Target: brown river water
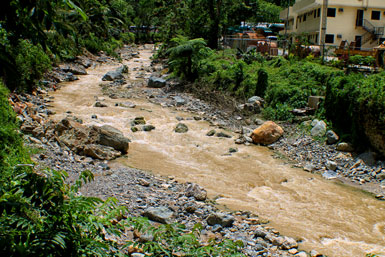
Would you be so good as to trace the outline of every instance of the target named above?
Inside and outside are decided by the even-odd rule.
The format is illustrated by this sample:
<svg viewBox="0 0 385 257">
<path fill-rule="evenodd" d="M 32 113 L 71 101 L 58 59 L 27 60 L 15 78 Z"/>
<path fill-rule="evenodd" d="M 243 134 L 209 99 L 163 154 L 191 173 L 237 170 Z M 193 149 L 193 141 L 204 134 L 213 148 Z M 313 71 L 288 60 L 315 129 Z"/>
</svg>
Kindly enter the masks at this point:
<svg viewBox="0 0 385 257">
<path fill-rule="evenodd" d="M 299 248 L 307 250 L 314 249 L 331 257 L 359 257 L 369 253 L 376 253 L 380 256 L 385 256 L 385 202 L 378 201 L 371 195 L 338 182 L 325 180 L 321 177 L 290 166 L 272 157 L 272 152 L 265 147 L 239 145 L 235 146 L 234 141 L 235 133 L 225 132 L 234 135 L 232 139 L 205 136 L 210 129 L 221 130 L 204 121 L 183 120 L 190 130 L 183 135 L 172 132 L 178 122 L 176 116 L 188 118 L 197 115 L 153 104 L 138 94 L 134 94 L 132 99 L 113 99 L 103 96 L 100 85 L 102 76 L 108 71 L 115 69 L 120 64 L 103 64 L 87 70 L 89 75 L 79 76 L 79 81 L 64 83 L 61 89 L 49 94 L 55 98 L 51 109 L 57 113 L 51 118 L 58 120 L 66 116 L 66 111 L 71 111 L 73 115 L 82 119 L 86 125 L 94 124 L 99 125 L 109 124 L 119 129 L 132 140 L 128 154 L 112 162 L 111 166 L 124 165 L 150 171 L 155 174 L 170 176 L 181 182 L 195 182 L 207 189 L 210 197 L 215 198 L 218 203 L 232 210 L 249 210 L 270 221 L 269 225 L 284 234 L 302 240 Z M 130 81 L 136 81 L 137 72 L 132 69 L 150 66 L 151 47 L 140 50 L 140 57 L 124 62 L 130 68 Z M 131 133 L 129 121 L 138 116 L 143 116 L 148 123 L 153 125 L 157 128 L 150 132 L 141 132 Z M 95 96 L 102 98 L 109 107 L 103 108 L 93 107 Z M 115 103 L 129 101 L 137 104 L 136 108 L 115 107 Z M 238 152 L 228 155 L 229 147 L 238 147 Z M 97 115 L 99 119 L 90 119 L 93 114 Z"/>
</svg>

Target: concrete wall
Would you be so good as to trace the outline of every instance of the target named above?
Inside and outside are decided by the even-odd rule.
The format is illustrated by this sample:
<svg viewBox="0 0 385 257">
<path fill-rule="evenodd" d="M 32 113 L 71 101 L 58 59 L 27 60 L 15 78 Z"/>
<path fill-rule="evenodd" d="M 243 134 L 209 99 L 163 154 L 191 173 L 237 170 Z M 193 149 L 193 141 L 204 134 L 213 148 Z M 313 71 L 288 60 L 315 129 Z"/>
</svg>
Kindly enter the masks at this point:
<svg viewBox="0 0 385 257">
<path fill-rule="evenodd" d="M 314 14 L 317 10 L 318 8 L 317 9 L 309 10 L 310 11 L 297 17 L 297 30 L 296 28 L 297 33 L 308 33 L 319 32 L 320 29 L 321 17 L 317 17 L 317 13 L 316 13 L 316 17 L 314 19 Z M 304 21 L 304 17 L 306 14 L 306 21 Z"/>
</svg>

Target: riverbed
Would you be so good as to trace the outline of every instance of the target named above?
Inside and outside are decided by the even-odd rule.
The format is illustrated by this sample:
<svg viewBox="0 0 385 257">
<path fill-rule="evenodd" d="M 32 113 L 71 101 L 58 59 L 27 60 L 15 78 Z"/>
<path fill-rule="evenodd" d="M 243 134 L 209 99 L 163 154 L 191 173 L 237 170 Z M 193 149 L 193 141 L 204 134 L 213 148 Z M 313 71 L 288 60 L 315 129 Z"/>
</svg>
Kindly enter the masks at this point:
<svg viewBox="0 0 385 257">
<path fill-rule="evenodd" d="M 278 159 L 274 159 L 271 151 L 265 147 L 253 145 L 235 145 L 236 133 L 214 123 L 205 120 L 205 113 L 186 112 L 182 108 L 154 103 L 146 90 L 146 80 L 151 74 L 148 68 L 151 64 L 152 46 L 140 47 L 140 57 L 123 61 L 129 68 L 128 86 L 122 87 L 129 99 L 111 98 L 103 94 L 101 77 L 107 72 L 122 65 L 110 62 L 87 69 L 88 75 L 79 76 L 79 81 L 62 83 L 60 90 L 50 93 L 54 98 L 51 109 L 56 113 L 51 119 L 60 120 L 70 112 L 75 116 L 81 118 L 86 125 L 110 125 L 120 130 L 132 140 L 128 154 L 109 163 L 113 166 L 125 165 L 165 176 L 172 176 L 180 182 L 195 182 L 207 190 L 210 198 L 229 209 L 251 211 L 270 221 L 270 225 L 283 234 L 302 240 L 300 248 L 307 250 L 314 249 L 329 256 L 341 257 L 362 256 L 370 252 L 385 256 L 385 203 L 362 191 L 335 181 L 324 180 L 320 175 L 308 173 L 299 168 L 294 168 Z M 130 122 L 136 117 L 144 117 L 146 123 L 155 126 L 155 130 L 132 132 Z M 214 129 L 229 135 L 233 138 L 213 137 L 206 136 L 207 132 Z M 187 133 L 175 133 L 174 129 L 179 122 L 186 124 L 189 129 Z M 123 108 L 118 103 L 129 101 L 137 106 L 134 108 Z M 103 108 L 93 107 L 96 100 L 101 101 L 108 106 Z M 228 148 L 236 148 L 236 152 L 230 153 Z"/>
</svg>

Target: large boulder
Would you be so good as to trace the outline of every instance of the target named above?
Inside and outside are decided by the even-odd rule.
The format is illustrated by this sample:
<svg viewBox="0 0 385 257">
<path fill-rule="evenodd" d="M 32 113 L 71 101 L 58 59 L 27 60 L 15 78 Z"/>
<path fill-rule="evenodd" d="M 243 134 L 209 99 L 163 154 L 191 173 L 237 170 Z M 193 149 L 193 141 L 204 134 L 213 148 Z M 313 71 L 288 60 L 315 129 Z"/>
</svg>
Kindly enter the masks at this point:
<svg viewBox="0 0 385 257">
<path fill-rule="evenodd" d="M 172 221 L 173 216 L 174 218 L 174 212 L 168 208 L 163 206 L 159 206 L 161 207 L 150 207 L 146 209 L 142 215 L 143 216 L 149 218 L 150 220 L 165 224 L 170 224 Z"/>
<path fill-rule="evenodd" d="M 153 77 L 153 76 L 149 78 L 148 84 L 147 86 L 151 88 L 161 88 L 166 86 L 166 80 L 158 77 Z"/>
<path fill-rule="evenodd" d="M 76 63 L 84 67 L 84 68 L 88 68 L 91 67 L 92 63 L 92 61 L 88 58 L 85 56 L 80 56 L 76 57 L 75 63 Z"/>
<path fill-rule="evenodd" d="M 251 137 L 254 143 L 266 145 L 271 144 L 275 142 L 282 136 L 284 132 L 282 128 L 278 125 L 272 121 L 267 121 L 264 123 L 259 127 L 253 131 Z"/>
<path fill-rule="evenodd" d="M 74 152 L 78 154 L 87 156 L 103 160 L 111 160 L 127 152 L 129 147 L 130 140 L 123 135 L 120 131 L 110 126 L 106 125 L 99 127 L 96 126 L 88 127 L 72 119 L 66 118 L 52 126 L 55 128 L 51 134 L 61 145 L 64 145 Z M 50 132 L 50 129 L 46 130 Z"/>
<path fill-rule="evenodd" d="M 339 139 L 339 137 L 334 131 L 330 130 L 329 129 L 326 133 L 326 136 L 327 140 L 326 140 L 329 145 L 337 143 Z"/>
<path fill-rule="evenodd" d="M 326 133 L 327 126 L 325 122 L 321 120 L 322 121 L 318 121 L 311 124 L 315 124 L 311 130 L 311 136 L 314 137 L 321 137 L 325 135 Z"/>
<path fill-rule="evenodd" d="M 63 65 L 59 68 L 65 72 L 69 72 L 76 75 L 87 75 L 87 72 L 84 67 L 79 65 L 73 64 L 65 64 L 67 65 Z"/>
<path fill-rule="evenodd" d="M 121 156 L 121 152 L 114 150 L 114 148 L 108 146 L 93 144 L 88 144 L 90 145 L 85 145 L 83 152 L 83 155 L 97 159 L 104 160 L 111 160 Z"/>
<path fill-rule="evenodd" d="M 213 226 L 217 224 L 221 225 L 223 227 L 231 227 L 233 224 L 235 220 L 236 219 L 232 216 L 227 214 L 221 213 L 217 212 L 219 213 L 213 213 L 208 216 L 206 222 L 207 220 L 207 224 Z"/>
<path fill-rule="evenodd" d="M 111 147 L 114 149 L 123 153 L 127 153 L 127 152 L 129 148 L 129 144 L 130 140 L 128 138 L 124 137 L 123 133 L 117 129 L 113 127 L 108 125 L 106 125 L 99 127 L 94 125 L 91 129 L 92 136 L 95 138 L 95 142 L 98 144 Z"/>
<path fill-rule="evenodd" d="M 63 144 L 73 151 L 77 153 L 81 151 L 84 147 L 84 145 L 91 143 L 89 136 L 90 130 L 89 128 L 74 120 L 66 118 L 56 124 L 54 131 L 55 137 L 57 141 L 61 144 Z"/>
<path fill-rule="evenodd" d="M 124 79 L 124 77 L 123 73 L 127 73 L 128 71 L 128 67 L 125 65 L 122 66 L 113 71 L 110 71 L 105 74 L 102 78 L 103 81 L 113 81 L 121 79 Z"/>
</svg>

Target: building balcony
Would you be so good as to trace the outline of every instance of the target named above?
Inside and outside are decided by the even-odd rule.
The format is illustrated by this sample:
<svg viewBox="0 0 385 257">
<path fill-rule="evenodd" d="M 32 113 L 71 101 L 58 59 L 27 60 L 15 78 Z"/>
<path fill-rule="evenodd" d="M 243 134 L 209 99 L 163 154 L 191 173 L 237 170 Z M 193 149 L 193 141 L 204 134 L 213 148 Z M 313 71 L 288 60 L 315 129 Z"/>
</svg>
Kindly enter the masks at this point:
<svg viewBox="0 0 385 257">
<path fill-rule="evenodd" d="M 298 2 L 297 0 L 293 6 L 293 11 L 298 14 L 314 9 L 322 5 L 323 1 L 324 0 L 299 0 Z"/>
<path fill-rule="evenodd" d="M 293 7 L 289 7 L 289 17 L 287 16 L 288 14 L 288 9 L 286 8 L 282 11 L 280 12 L 280 16 L 279 16 L 281 20 L 285 20 L 283 21 L 287 20 L 288 17 L 290 19 L 288 20 L 296 18 L 295 17 L 295 15 L 293 11 Z"/>
</svg>

